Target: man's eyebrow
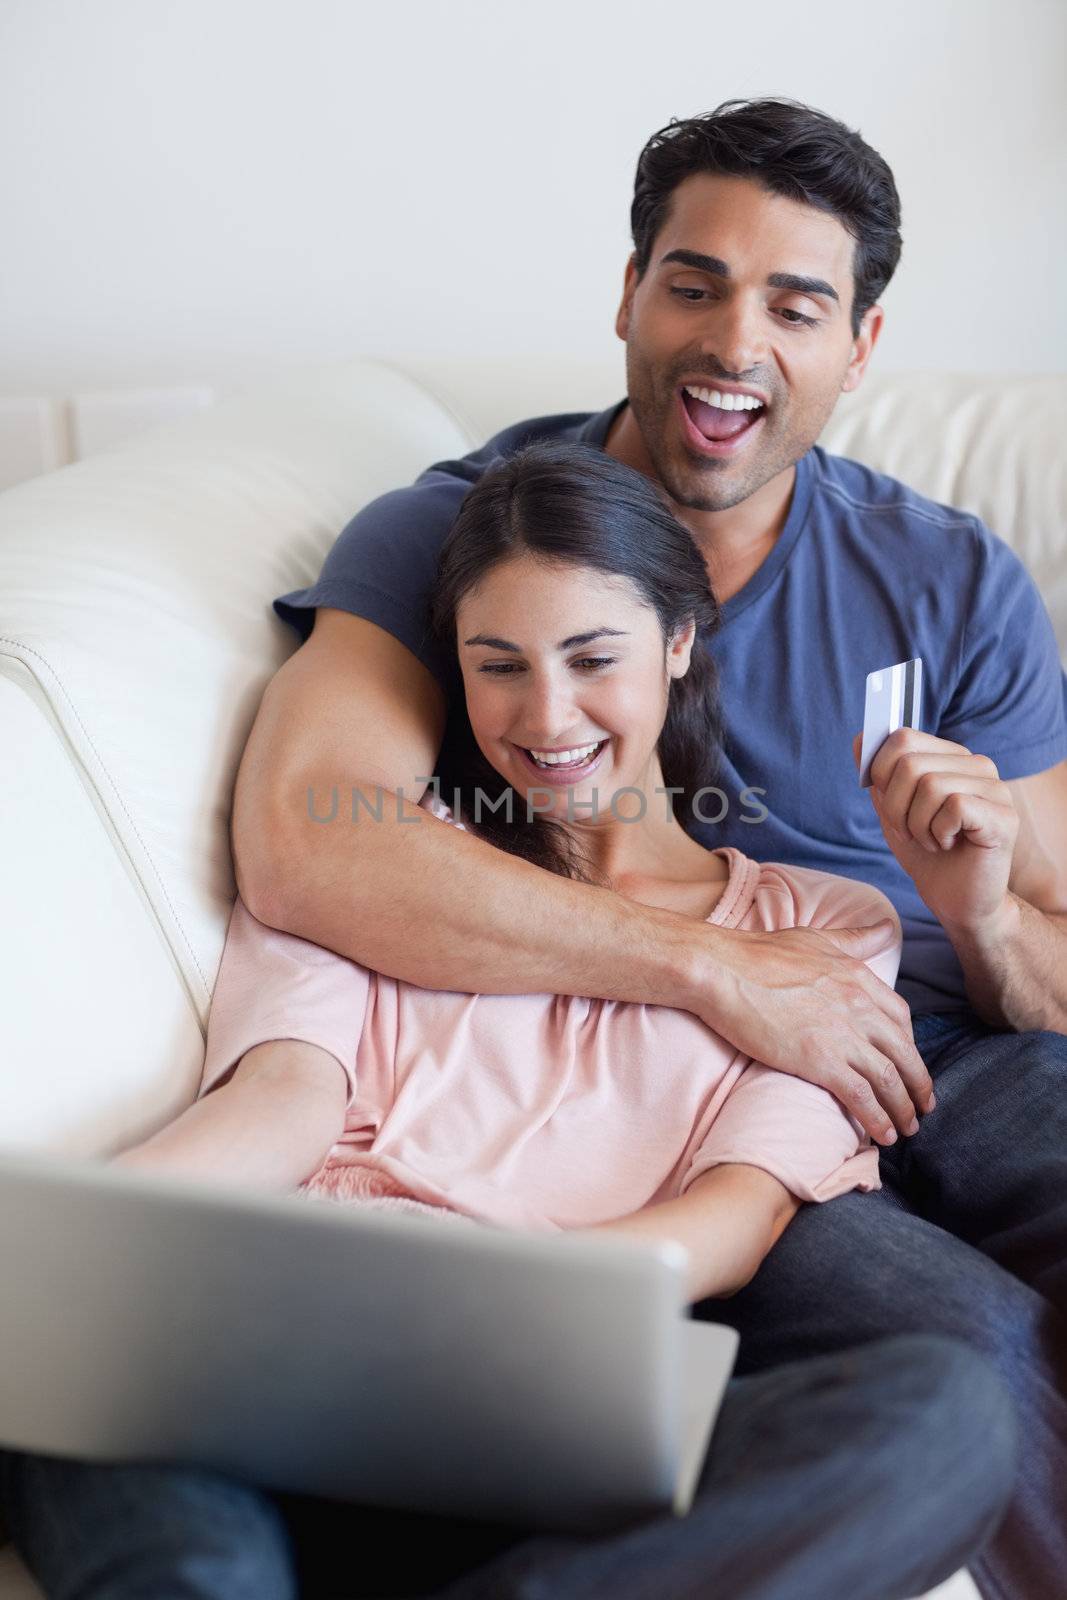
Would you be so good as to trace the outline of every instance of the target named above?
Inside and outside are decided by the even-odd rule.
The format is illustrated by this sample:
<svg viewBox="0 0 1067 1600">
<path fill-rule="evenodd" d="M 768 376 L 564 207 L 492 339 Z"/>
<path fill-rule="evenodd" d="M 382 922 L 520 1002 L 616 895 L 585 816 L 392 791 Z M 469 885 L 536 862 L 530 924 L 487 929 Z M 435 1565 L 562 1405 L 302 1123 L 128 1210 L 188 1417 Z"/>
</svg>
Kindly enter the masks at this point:
<svg viewBox="0 0 1067 1600">
<path fill-rule="evenodd" d="M 767 283 L 769 287 L 790 289 L 802 294 L 817 295 L 829 298 L 839 303 L 839 297 L 835 288 L 826 281 L 815 277 L 786 273 L 775 273 L 768 276 Z"/>
<path fill-rule="evenodd" d="M 624 637 L 628 636 L 624 631 L 607 628 L 598 628 L 585 633 L 571 636 L 559 642 L 558 649 L 567 649 L 585 645 L 600 637 Z M 520 647 L 506 640 L 482 634 L 477 634 L 465 640 L 464 644 L 468 646 L 482 645 L 491 648 L 516 653 L 520 653 Z"/>
<path fill-rule="evenodd" d="M 768 287 L 790 289 L 802 294 L 821 295 L 840 303 L 839 296 L 835 288 L 827 281 L 814 277 L 789 273 L 772 273 L 767 280 Z M 684 249 L 677 249 L 666 254 L 661 260 L 660 266 L 675 263 L 716 276 L 729 279 L 731 275 L 728 264 L 719 258 Z"/>
</svg>

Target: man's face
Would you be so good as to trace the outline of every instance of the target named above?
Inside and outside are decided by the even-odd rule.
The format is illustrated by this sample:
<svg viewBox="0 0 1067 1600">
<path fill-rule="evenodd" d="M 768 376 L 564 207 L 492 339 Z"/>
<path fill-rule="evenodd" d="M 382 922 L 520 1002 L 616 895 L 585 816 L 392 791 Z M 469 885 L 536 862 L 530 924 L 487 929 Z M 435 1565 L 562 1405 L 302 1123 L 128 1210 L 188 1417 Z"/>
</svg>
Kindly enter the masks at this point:
<svg viewBox="0 0 1067 1600">
<path fill-rule="evenodd" d="M 881 324 L 880 308 L 868 310 L 855 340 L 851 330 L 853 239 L 834 216 L 768 192 L 748 179 L 701 174 L 685 179 L 673 192 L 667 216 L 655 240 L 646 274 L 639 283 L 631 260 L 615 329 L 626 342 L 629 403 L 652 467 L 677 505 L 712 513 L 739 504 L 800 458 L 818 438 L 841 391 L 857 387 Z M 739 409 L 738 390 L 765 402 L 759 409 Z M 717 403 L 730 393 L 736 397 L 725 407 Z M 687 391 L 704 389 L 704 401 Z"/>
</svg>

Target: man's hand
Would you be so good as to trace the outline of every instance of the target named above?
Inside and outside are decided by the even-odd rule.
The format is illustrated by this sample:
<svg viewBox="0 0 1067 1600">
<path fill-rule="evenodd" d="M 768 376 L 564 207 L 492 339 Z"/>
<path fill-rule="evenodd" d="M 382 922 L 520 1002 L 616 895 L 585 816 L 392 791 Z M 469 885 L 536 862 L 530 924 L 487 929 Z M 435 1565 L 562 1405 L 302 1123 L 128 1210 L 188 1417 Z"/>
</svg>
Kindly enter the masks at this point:
<svg viewBox="0 0 1067 1600">
<path fill-rule="evenodd" d="M 914 883 L 925 904 L 948 931 L 977 934 L 1003 914 L 1020 820 L 1008 785 L 1000 780 L 995 762 L 954 742 L 909 729 L 899 729 L 884 742 L 871 765 L 871 798 L 886 840 L 898 862 Z M 856 736 L 852 750 L 858 767 L 861 735 Z"/>
<path fill-rule="evenodd" d="M 934 1108 L 933 1085 L 914 1043 L 908 1004 L 864 963 L 897 937 L 896 923 L 887 919 L 867 928 L 790 928 L 767 932 L 734 930 L 716 944 L 713 955 L 717 973 L 714 997 L 703 1010 L 695 999 L 688 1006 L 751 1058 L 827 1089 L 878 1143 L 893 1144 L 899 1132 L 912 1135 L 918 1128 L 916 1113 Z"/>
</svg>

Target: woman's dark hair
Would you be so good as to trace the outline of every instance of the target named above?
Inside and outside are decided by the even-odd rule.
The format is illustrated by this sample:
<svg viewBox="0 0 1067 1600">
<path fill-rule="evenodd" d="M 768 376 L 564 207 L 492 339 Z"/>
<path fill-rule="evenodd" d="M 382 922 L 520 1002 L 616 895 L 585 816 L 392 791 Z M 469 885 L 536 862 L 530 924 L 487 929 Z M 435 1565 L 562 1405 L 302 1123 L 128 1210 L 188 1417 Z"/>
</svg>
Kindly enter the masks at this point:
<svg viewBox="0 0 1067 1600">
<path fill-rule="evenodd" d="M 856 337 L 863 314 L 876 303 L 896 269 L 901 254 L 900 201 L 891 170 L 883 158 L 845 124 L 799 102 L 785 99 L 732 99 L 703 116 L 672 121 L 649 139 L 638 159 L 631 213 L 631 226 L 638 278 L 645 276 L 654 243 L 666 219 L 673 191 L 685 178 L 701 173 L 741 176 L 753 180 L 771 192 L 833 214 L 854 238 L 852 332 Z"/>
<path fill-rule="evenodd" d="M 657 748 L 665 786 L 681 790 L 671 800 L 677 818 L 699 789 L 714 784 L 721 744 L 716 671 L 703 643 L 719 624 L 718 607 L 710 589 L 703 560 L 687 529 L 677 520 L 652 480 L 588 445 L 542 442 L 528 445 L 491 467 L 468 493 L 440 553 L 438 574 L 430 606 L 430 627 L 439 645 L 457 662 L 456 613 L 462 598 L 498 563 L 521 556 L 591 568 L 610 576 L 629 579 L 658 620 L 666 645 L 694 619 L 697 631 L 688 672 L 671 682 L 665 720 Z M 446 799 L 457 789 L 461 819 L 485 840 L 561 875 L 589 882 L 601 881 L 565 827 L 538 814 L 528 819 L 525 797 L 514 796 L 510 822 L 503 805 L 496 811 L 477 799 L 478 790 L 497 804 L 510 788 L 478 748 L 467 720 L 458 740 L 447 741 L 437 772 Z"/>
</svg>

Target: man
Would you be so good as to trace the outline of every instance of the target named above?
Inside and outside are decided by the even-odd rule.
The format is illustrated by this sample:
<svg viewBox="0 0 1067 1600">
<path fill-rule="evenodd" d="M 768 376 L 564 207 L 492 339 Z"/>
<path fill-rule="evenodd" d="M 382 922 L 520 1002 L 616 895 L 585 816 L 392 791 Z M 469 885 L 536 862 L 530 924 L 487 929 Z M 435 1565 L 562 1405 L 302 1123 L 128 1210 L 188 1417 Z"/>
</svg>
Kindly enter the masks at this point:
<svg viewBox="0 0 1067 1600">
<path fill-rule="evenodd" d="M 934 504 L 890 479 L 812 448 L 840 395 L 860 384 L 885 319 L 878 301 L 900 258 L 899 203 L 891 172 L 856 133 L 803 105 L 738 101 L 655 134 L 639 160 L 632 216 L 634 242 L 615 328 L 627 347 L 628 399 L 596 417 L 548 417 L 511 427 L 461 462 L 444 463 L 362 510 L 338 538 L 317 585 L 274 602 L 306 641 L 269 684 L 237 778 L 233 838 L 239 889 L 257 918 L 424 987 L 487 992 L 560 992 L 686 1007 L 752 1057 L 826 1086 L 882 1145 L 883 1191 L 803 1210 L 753 1283 L 736 1298 L 701 1309 L 740 1328 L 743 1369 L 841 1348 L 889 1331 L 958 1334 L 992 1358 L 1011 1389 L 1033 1460 L 979 1569 L 991 1594 L 1049 1596 L 1067 1568 L 1067 1229 L 1067 737 L 1064 681 L 1046 611 L 1019 561 L 973 517 Z M 432 820 L 408 827 L 457 707 L 457 685 L 426 641 L 424 607 L 438 550 L 466 490 L 493 458 L 534 437 L 578 438 L 656 477 L 703 552 L 724 620 L 711 646 L 720 670 L 726 719 L 725 814 L 691 826 L 702 842 L 863 878 L 890 894 L 906 930 L 899 994 L 888 991 L 862 962 L 881 936 L 855 929 L 748 934 L 710 927 L 555 876 Z M 854 733 L 865 672 L 919 654 L 926 667 L 925 731 L 892 735 L 874 761 L 872 791 L 857 786 Z M 310 823 L 306 795 L 334 787 L 402 791 L 374 826 L 325 828 Z M 1005 839 L 1015 843 L 1006 883 L 987 869 Z M 765 817 L 738 803 L 745 789 L 758 792 Z"/>
</svg>

